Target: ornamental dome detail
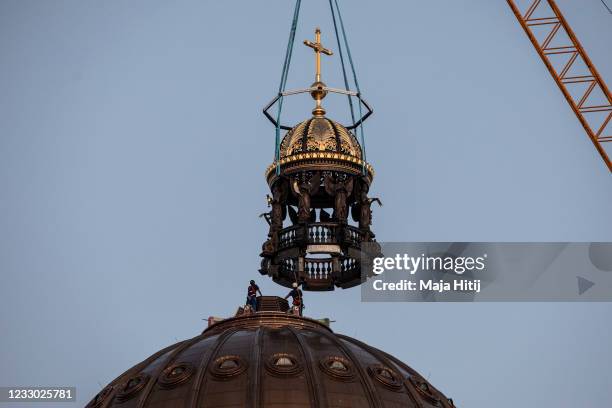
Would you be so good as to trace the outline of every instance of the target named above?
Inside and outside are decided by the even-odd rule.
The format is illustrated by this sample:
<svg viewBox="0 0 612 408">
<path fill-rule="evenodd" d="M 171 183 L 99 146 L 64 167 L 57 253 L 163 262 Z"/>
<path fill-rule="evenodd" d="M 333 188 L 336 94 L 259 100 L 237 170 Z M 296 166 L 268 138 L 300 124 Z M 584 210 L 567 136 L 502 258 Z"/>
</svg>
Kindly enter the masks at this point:
<svg viewBox="0 0 612 408">
<path fill-rule="evenodd" d="M 381 408 L 385 407 L 426 408 L 454 408 L 453 403 L 414 370 L 393 356 L 350 337 L 334 333 L 330 328 L 319 321 L 278 311 L 260 311 L 255 313 L 235 316 L 213 324 L 197 336 L 162 349 L 116 378 L 89 403 L 86 408 L 133 408 L 278 407 L 322 407 Z"/>
<path fill-rule="evenodd" d="M 276 171 L 279 166 L 281 175 L 291 175 L 302 171 L 319 170 L 339 171 L 348 174 L 359 175 L 365 173 L 369 183 L 373 179 L 374 173 L 372 166 L 363 161 L 363 155 L 361 146 L 354 134 L 341 124 L 322 115 L 316 115 L 300 123 L 289 130 L 281 141 L 278 154 L 278 160 L 273 162 L 266 170 L 266 177 L 270 186 L 279 178 Z"/>
<path fill-rule="evenodd" d="M 289 131 L 283 139 L 280 148 L 280 157 L 283 158 L 301 153 L 310 152 L 333 152 L 348 155 L 358 159 L 362 158 L 361 148 L 355 136 L 347 130 L 344 126 L 325 117 L 312 117 L 312 118 L 302 122 Z"/>
<path fill-rule="evenodd" d="M 281 141 L 278 153 L 278 158 L 266 170 L 266 178 L 271 187 L 278 178 L 277 168 L 280 168 L 280 175 L 287 176 L 304 171 L 326 170 L 343 172 L 347 174 L 358 175 L 365 174 L 370 184 L 374 176 L 374 171 L 371 165 L 363 161 L 363 155 L 361 146 L 354 134 L 341 124 L 322 115 L 316 115 L 300 123 L 287 132 Z"/>
</svg>

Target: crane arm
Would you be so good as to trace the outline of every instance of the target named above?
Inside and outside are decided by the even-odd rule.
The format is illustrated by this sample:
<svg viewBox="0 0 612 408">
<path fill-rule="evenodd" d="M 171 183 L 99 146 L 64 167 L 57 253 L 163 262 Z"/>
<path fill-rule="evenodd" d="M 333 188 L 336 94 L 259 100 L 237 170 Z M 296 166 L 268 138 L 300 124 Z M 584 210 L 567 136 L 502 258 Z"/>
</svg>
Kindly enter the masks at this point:
<svg viewBox="0 0 612 408">
<path fill-rule="evenodd" d="M 607 147 L 612 146 L 612 97 L 608 88 L 605 83 L 556 4 L 554 0 L 530 0 L 530 6 L 524 14 L 519 9 L 514 0 L 506 0 L 523 28 L 584 128 L 587 134 L 609 169 L 612 173 L 612 164 L 603 144 L 609 143 Z M 548 2 L 550 17 L 541 17 L 535 18 L 536 10 L 545 9 Z M 572 69 L 581 66 L 586 66 L 588 72 L 578 75 L 572 75 Z M 550 30 L 547 35 L 539 39 L 534 31 L 536 29 L 549 28 Z M 591 97 L 598 94 L 604 96 L 603 100 L 595 104 L 589 103 Z M 564 64 L 558 65 L 553 60 L 554 56 L 563 56 L 567 57 Z M 585 86 L 584 92 L 570 92 L 580 85 Z M 561 45 L 554 43 L 561 41 Z"/>
</svg>

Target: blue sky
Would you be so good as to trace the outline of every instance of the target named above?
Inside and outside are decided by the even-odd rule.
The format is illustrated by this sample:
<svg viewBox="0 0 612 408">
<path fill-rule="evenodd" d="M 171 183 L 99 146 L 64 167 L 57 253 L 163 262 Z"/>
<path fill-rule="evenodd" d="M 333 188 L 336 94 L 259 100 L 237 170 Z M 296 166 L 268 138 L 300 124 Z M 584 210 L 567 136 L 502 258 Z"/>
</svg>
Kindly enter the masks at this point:
<svg viewBox="0 0 612 408">
<path fill-rule="evenodd" d="M 208 315 L 227 316 L 243 301 L 247 280 L 256 278 L 265 295 L 287 292 L 257 274 L 259 249 L 267 233 L 265 222 L 257 217 L 265 208 L 266 185 L 262 173 L 273 157 L 274 131 L 260 111 L 277 91 L 293 2 L 163 1 L 3 1 L 0 5 L 0 90 L 0 272 L 0 318 L 2 333 L 0 385 L 75 385 L 82 406 L 108 381 L 167 344 L 199 334 Z M 365 127 L 368 156 L 377 173 L 372 192 L 386 204 L 374 212 L 374 228 L 380 241 L 612 241 L 612 178 L 504 0 L 341 2 L 363 93 L 376 111 Z M 597 407 L 612 401 L 610 304 L 378 304 L 360 303 L 359 289 L 307 295 L 307 315 L 336 319 L 333 329 L 390 352 L 415 368 L 462 407 Z M 561 0 L 557 1 L 604 78 L 612 82 L 612 18 L 598 0 Z M 320 25 L 326 45 L 335 51 L 326 0 L 304 2 L 288 88 L 307 87 L 313 80 L 313 56 L 301 43 Z M 298 98 L 285 105 L 288 122 L 308 117 L 312 101 Z M 323 76 L 329 86 L 342 86 L 337 56 L 324 59 Z M 343 99 L 326 99 L 329 118 L 347 119 Z"/>
</svg>

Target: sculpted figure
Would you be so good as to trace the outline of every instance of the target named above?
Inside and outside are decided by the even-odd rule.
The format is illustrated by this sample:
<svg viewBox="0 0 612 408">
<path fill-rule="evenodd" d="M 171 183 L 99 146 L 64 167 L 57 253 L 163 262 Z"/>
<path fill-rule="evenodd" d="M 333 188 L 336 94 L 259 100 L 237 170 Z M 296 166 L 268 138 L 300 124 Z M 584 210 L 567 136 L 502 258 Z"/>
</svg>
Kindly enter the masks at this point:
<svg viewBox="0 0 612 408">
<path fill-rule="evenodd" d="M 365 230 L 369 231 L 371 223 L 372 217 L 371 204 L 376 201 L 381 207 L 383 202 L 378 198 L 369 198 L 367 194 L 369 190 L 369 186 L 367 182 L 363 181 L 360 188 L 359 197 L 356 204 L 352 208 L 352 216 L 355 221 L 359 223 L 359 228 Z"/>
<path fill-rule="evenodd" d="M 269 212 L 259 215 L 266 220 L 270 227 L 268 235 L 268 238 L 262 247 L 262 256 L 272 256 L 278 247 L 278 232 L 282 229 L 283 221 L 286 217 L 286 200 L 287 190 L 286 185 L 282 180 L 275 183 L 272 187 L 272 198 L 268 194 L 266 197 L 268 205 L 271 209 Z"/>
<path fill-rule="evenodd" d="M 278 247 L 278 233 L 276 232 L 270 232 L 268 239 L 266 240 L 262 246 L 262 251 L 261 256 L 265 257 L 269 257 L 273 256 L 276 251 Z"/>
<path fill-rule="evenodd" d="M 332 217 L 342 223 L 346 223 L 348 215 L 348 211 L 347 200 L 353 189 L 353 178 L 343 181 L 339 180 L 335 182 L 329 174 L 324 181 L 325 189 L 328 194 L 334 197 L 334 213 Z"/>
<path fill-rule="evenodd" d="M 311 196 L 318 191 L 320 184 L 320 173 L 317 172 L 307 181 L 300 182 L 296 179 L 293 180 L 292 187 L 292 191 L 297 198 L 298 196 L 298 221 L 301 223 L 307 223 L 311 217 Z"/>
<path fill-rule="evenodd" d="M 271 206 L 271 220 L 270 224 L 271 228 L 271 231 L 277 231 L 282 229 L 283 220 L 286 218 L 286 205 L 285 207 L 287 192 L 286 185 L 281 181 L 277 181 L 272 187 L 272 197 L 268 197 L 268 205 Z"/>
</svg>

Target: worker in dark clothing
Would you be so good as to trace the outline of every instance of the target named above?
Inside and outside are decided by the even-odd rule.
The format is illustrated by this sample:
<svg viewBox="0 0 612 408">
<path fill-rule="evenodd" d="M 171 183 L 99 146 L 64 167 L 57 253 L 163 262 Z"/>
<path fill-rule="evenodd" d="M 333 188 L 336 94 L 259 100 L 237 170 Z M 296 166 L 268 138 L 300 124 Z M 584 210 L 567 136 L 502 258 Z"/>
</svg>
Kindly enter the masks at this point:
<svg viewBox="0 0 612 408">
<path fill-rule="evenodd" d="M 254 280 L 251 280 L 249 286 L 247 290 L 247 299 L 246 304 L 251 306 L 253 312 L 257 312 L 257 294 L 258 292 L 261 297 L 263 295 L 262 294 L 259 288 L 256 284 Z"/>
<path fill-rule="evenodd" d="M 293 307 L 297 307 L 299 310 L 299 315 L 301 316 L 303 312 L 303 306 L 304 308 L 303 300 L 303 296 L 302 292 L 298 287 L 298 283 L 294 282 L 292 285 L 293 288 L 289 293 L 284 299 L 288 299 L 289 296 L 291 296 L 293 300 L 292 305 L 293 303 Z"/>
</svg>

